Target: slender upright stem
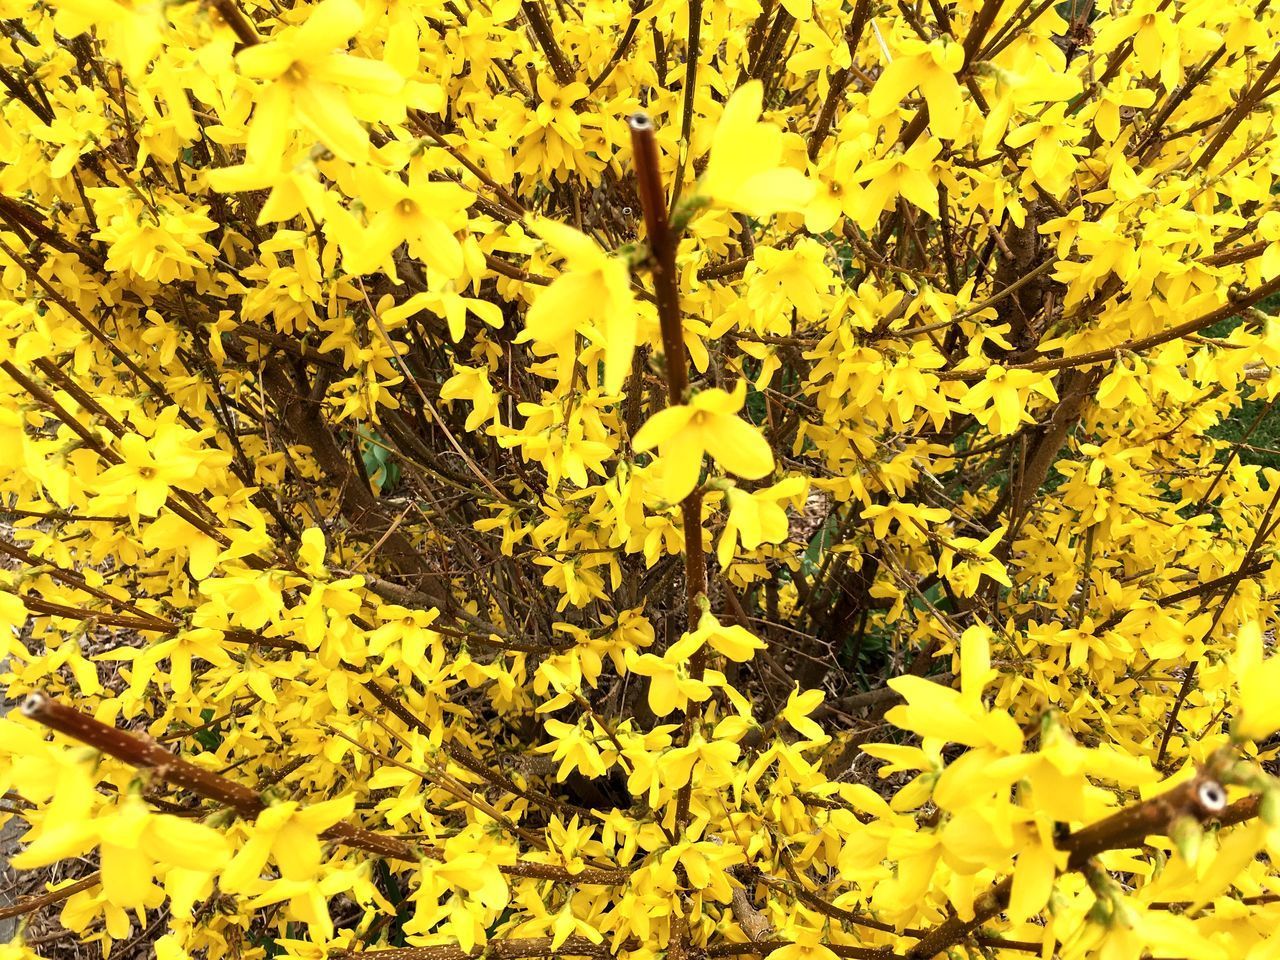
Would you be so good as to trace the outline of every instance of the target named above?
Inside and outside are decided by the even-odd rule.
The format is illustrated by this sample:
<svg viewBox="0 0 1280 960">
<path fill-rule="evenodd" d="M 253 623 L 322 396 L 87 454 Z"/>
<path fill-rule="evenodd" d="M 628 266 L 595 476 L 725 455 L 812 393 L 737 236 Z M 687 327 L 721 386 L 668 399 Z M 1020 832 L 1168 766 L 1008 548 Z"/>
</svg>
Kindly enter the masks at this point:
<svg viewBox="0 0 1280 960">
<path fill-rule="evenodd" d="M 687 402 L 688 370 L 677 284 L 676 257 L 678 239 L 671 229 L 659 167 L 654 127 L 648 115 L 637 113 L 630 118 L 636 175 L 648 238 L 662 340 L 669 401 L 672 405 Z M 696 488 L 681 504 L 685 549 L 687 624 L 691 629 L 700 615 L 699 597 L 706 593 L 707 582 L 702 540 L 702 493 Z M 694 655 L 691 665 L 694 674 L 701 677 L 705 659 L 701 652 Z"/>
<path fill-rule="evenodd" d="M 638 112 L 630 118 L 636 177 L 649 241 L 650 257 L 662 337 L 669 403 L 680 404 L 688 399 L 688 362 L 684 345 L 675 263 L 678 238 L 671 229 L 658 162 L 658 155 L 653 123 L 647 115 Z M 702 539 L 702 492 L 696 487 L 681 503 L 686 581 L 686 628 L 692 630 L 700 615 L 700 602 L 707 590 L 707 575 Z M 688 784 L 678 793 L 676 811 L 677 831 L 682 832 L 688 821 L 691 789 Z M 705 669 L 705 650 L 699 649 L 690 660 L 690 673 L 700 679 Z M 686 713 L 681 735 L 686 744 L 692 734 L 693 713 Z"/>
<path fill-rule="evenodd" d="M 536 0 L 525 0 L 521 6 L 527 18 L 530 28 L 543 51 L 558 82 L 563 88 L 574 81 L 574 71 L 562 49 L 556 41 L 554 33 L 543 9 Z"/>
<path fill-rule="evenodd" d="M 962 68 L 962 73 L 967 71 L 973 62 L 978 51 L 983 41 L 986 37 L 999 11 L 1003 4 L 1003 0 L 986 0 L 975 16 L 966 35 L 963 46 L 964 52 L 964 62 Z"/>
<path fill-rule="evenodd" d="M 648 239 L 651 269 L 662 337 L 669 401 L 672 405 L 685 403 L 688 382 L 675 262 L 678 241 L 671 230 L 660 169 L 654 125 L 645 113 L 635 113 L 629 120 L 633 148 L 635 173 Z"/>
<path fill-rule="evenodd" d="M 810 160 L 816 160 L 820 149 L 830 130 L 845 89 L 853 75 L 853 65 L 851 61 L 851 67 L 837 70 L 831 79 L 828 93 L 808 140 L 807 153 Z M 857 0 L 850 22 L 845 32 L 845 40 L 851 60 L 856 56 L 857 48 L 866 25 L 870 18 L 871 6 L 870 0 Z"/>
<path fill-rule="evenodd" d="M 632 0 L 630 16 L 622 38 L 608 61 L 602 70 L 588 85 L 588 93 L 594 93 L 610 75 L 629 50 L 638 31 L 640 23 L 639 13 L 648 5 L 649 0 Z"/>
<path fill-rule="evenodd" d="M 700 33 L 703 5 L 701 0 L 688 0 L 688 26 L 684 88 L 684 102 L 681 126 L 680 156 L 677 173 L 672 189 L 671 209 L 674 210 L 679 200 L 690 148 L 692 123 L 696 100 L 698 63 L 700 55 Z"/>
</svg>

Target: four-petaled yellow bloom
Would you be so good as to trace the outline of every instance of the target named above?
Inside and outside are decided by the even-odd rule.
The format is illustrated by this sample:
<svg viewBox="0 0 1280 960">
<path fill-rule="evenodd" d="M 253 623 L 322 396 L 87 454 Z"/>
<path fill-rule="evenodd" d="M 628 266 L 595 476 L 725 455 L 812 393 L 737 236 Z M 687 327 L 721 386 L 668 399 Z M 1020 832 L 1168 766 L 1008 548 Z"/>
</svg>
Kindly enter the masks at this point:
<svg viewBox="0 0 1280 960">
<path fill-rule="evenodd" d="M 763 85 L 758 81 L 751 81 L 736 89 L 726 104 L 713 138 L 710 158 L 700 184 L 700 193 L 713 202 L 750 215 L 760 217 L 783 211 L 802 211 L 814 196 L 815 186 L 800 170 L 783 164 L 784 136 L 778 126 L 760 121 L 763 102 Z"/>
<path fill-rule="evenodd" d="M 275 165 L 284 151 L 285 142 L 295 116 L 327 148 L 345 160 L 364 159 L 370 148 L 369 136 L 354 115 L 347 91 L 391 95 L 401 88 L 404 79 L 385 63 L 346 54 L 347 41 L 359 31 L 364 12 L 357 0 L 321 0 L 298 29 L 279 34 L 269 42 L 248 47 L 236 57 L 242 74 L 269 84 L 258 102 L 250 129 L 248 149 L 249 162 Z"/>
<path fill-rule="evenodd" d="M 629 371 L 639 335 L 639 322 L 636 303 L 631 291 L 629 267 L 623 259 L 609 255 L 591 238 L 573 228 L 549 219 L 537 219 L 530 225 L 566 260 L 567 270 L 536 297 L 528 312 L 524 329 L 517 337 L 517 342 L 533 341 L 538 352 L 574 355 L 574 337 L 580 334 L 603 347 L 605 367 L 604 388 L 611 393 L 619 391 Z"/>
<path fill-rule="evenodd" d="M 716 387 L 696 393 L 689 403 L 669 407 L 650 418 L 634 437 L 634 448 L 641 452 L 659 448 L 665 496 L 672 503 L 682 500 L 697 487 L 704 454 L 708 454 L 727 472 L 749 479 L 759 479 L 769 474 L 774 466 L 772 450 L 759 430 L 737 416 L 746 400 L 746 382 L 740 381 L 732 394 Z"/>
</svg>

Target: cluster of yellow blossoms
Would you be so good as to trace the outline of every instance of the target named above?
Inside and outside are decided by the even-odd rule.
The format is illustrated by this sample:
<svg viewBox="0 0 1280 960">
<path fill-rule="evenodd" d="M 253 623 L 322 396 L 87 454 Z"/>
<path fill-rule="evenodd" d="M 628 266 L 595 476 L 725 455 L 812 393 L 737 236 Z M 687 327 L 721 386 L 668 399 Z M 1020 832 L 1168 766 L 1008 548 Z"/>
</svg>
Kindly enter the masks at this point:
<svg viewBox="0 0 1280 960">
<path fill-rule="evenodd" d="M 935 957 L 1267 960 L 1280 957 L 1280 791 L 1277 786 L 1280 452 L 1267 446 L 1280 387 L 1280 166 L 1280 11 L 1235 0 L 725 0 L 0 0 L 0 676 L 16 709 L 0 721 L 0 818 L 17 827 L 16 870 L 77 867 L 0 917 L 23 917 L 0 960 L 37 958 L 50 916 L 104 953 L 141 938 L 159 960 L 358 957 L 425 960 L 543 956 L 915 960 Z"/>
</svg>

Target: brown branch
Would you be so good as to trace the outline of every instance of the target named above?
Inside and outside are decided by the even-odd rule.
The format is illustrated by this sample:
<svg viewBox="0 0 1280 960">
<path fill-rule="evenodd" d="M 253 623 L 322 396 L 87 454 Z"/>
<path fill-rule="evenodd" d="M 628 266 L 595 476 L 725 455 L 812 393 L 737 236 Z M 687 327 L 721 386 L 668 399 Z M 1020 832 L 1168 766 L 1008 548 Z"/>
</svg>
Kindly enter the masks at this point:
<svg viewBox="0 0 1280 960">
<path fill-rule="evenodd" d="M 698 270 L 697 276 L 700 281 L 728 278 L 742 273 L 752 260 L 752 256 L 748 255 L 704 266 Z"/>
<path fill-rule="evenodd" d="M 1261 813 L 1262 794 L 1255 794 L 1236 801 L 1225 808 L 1225 809 L 1213 819 L 1223 827 L 1233 826 L 1257 818 Z"/>
<path fill-rule="evenodd" d="M 1121 810 L 1103 820 L 1074 832 L 1056 844 L 1058 849 L 1070 852 L 1067 870 L 1078 870 L 1091 858 L 1107 850 L 1121 849 L 1140 844 L 1147 835 L 1160 834 L 1181 817 L 1190 816 L 1201 822 L 1207 822 L 1220 816 L 1228 809 L 1225 790 L 1215 777 L 1201 773 L 1166 792 Z"/>
<path fill-rule="evenodd" d="M 1274 530 L 1272 518 L 1280 502 L 1280 484 L 1276 484 L 1272 497 L 1258 525 L 1253 538 L 1215 610 L 1210 622 L 1201 639 L 1209 639 L 1225 612 L 1228 603 L 1233 596 L 1254 558 Z M 1163 731 L 1155 763 L 1158 769 L 1162 766 L 1180 710 L 1194 685 L 1201 659 L 1195 659 L 1187 668 Z M 1206 605 L 1203 600 L 1200 609 Z"/>
<path fill-rule="evenodd" d="M 6 373 L 30 395 L 50 411 L 91 449 L 109 463 L 118 464 L 122 462 L 120 457 L 59 403 L 54 396 L 7 361 L 0 361 L 0 370 Z M 189 492 L 171 490 L 165 506 L 193 526 L 225 547 L 231 542 L 194 511 L 201 505 Z M 119 435 L 124 432 L 123 428 L 66 377 L 63 387 L 92 412 L 102 414 L 108 421 L 108 426 L 116 428 Z M 257 569 L 265 568 L 266 564 L 262 559 L 251 555 L 244 561 Z M 35 361 L 42 369 L 57 369 L 44 359 Z"/>
<path fill-rule="evenodd" d="M 341 368 L 341 363 L 335 358 L 291 337 L 274 332 L 250 323 L 238 322 L 233 331 L 239 335 L 281 350 L 299 358 L 316 364 Z"/>
<path fill-rule="evenodd" d="M 1028 27 L 1032 24 L 1050 7 L 1055 5 L 1055 0 L 1042 0 L 1027 14 L 1027 10 L 1031 7 L 1031 0 L 1021 0 L 1019 5 L 992 38 L 975 55 L 975 61 L 991 60 L 1015 38 L 1022 35 Z"/>
<path fill-rule="evenodd" d="M 0 908 L 0 920 L 6 920 L 34 912 L 45 907 L 61 903 L 75 894 L 98 885 L 102 879 L 97 871 L 75 882 L 38 895 L 25 898 L 7 907 Z"/>
<path fill-rule="evenodd" d="M 588 84 L 588 93 L 594 93 L 612 73 L 631 47 L 640 24 L 639 14 L 648 7 L 651 0 L 632 0 L 628 22 L 622 38 L 608 61 L 594 80 Z"/>
<path fill-rule="evenodd" d="M 242 11 L 234 0 L 211 0 L 211 4 L 228 27 L 235 33 L 239 41 L 238 48 L 256 45 L 260 40 L 254 27 L 246 14 Z"/>
<path fill-rule="evenodd" d="M 1250 565 L 1177 592 L 1156 598 L 1154 602 L 1159 606 L 1166 607 L 1191 599 L 1207 597 L 1229 586 L 1240 576 L 1251 576 L 1268 571 L 1273 565 L 1273 560 L 1268 559 Z M 1114 612 L 1095 628 L 1095 634 L 1099 635 L 1117 625 L 1132 611 L 1129 607 Z"/>
<path fill-rule="evenodd" d="M 637 113 L 630 118 L 636 176 L 649 241 L 651 270 L 653 277 L 662 338 L 669 403 L 675 405 L 687 402 L 688 374 L 678 290 L 678 275 L 675 260 L 679 238 L 675 234 L 668 220 L 653 124 L 646 115 Z M 686 616 L 690 630 L 700 616 L 698 598 L 706 593 L 706 572 L 701 533 L 702 494 L 696 488 L 681 504 L 685 542 L 686 590 Z M 695 653 L 694 674 L 701 674 L 701 656 Z"/>
<path fill-rule="evenodd" d="M 508 261 L 489 253 L 485 253 L 485 260 L 488 267 L 498 273 L 511 279 L 527 283 L 546 286 L 552 284 L 552 278 L 528 273 Z"/>
<path fill-rule="evenodd" d="M 121 462 L 120 458 L 106 446 L 77 418 L 64 408 L 52 394 L 26 375 L 7 359 L 0 362 L 0 369 L 18 384 L 34 399 L 51 412 L 87 446 L 100 454 L 108 463 L 117 464 Z"/>
<path fill-rule="evenodd" d="M 1235 316 L 1269 296 L 1280 291 L 1280 277 L 1276 277 L 1244 295 L 1230 299 L 1228 303 L 1211 312 L 1158 333 L 1082 354 L 1007 366 L 1005 370 L 1021 370 L 1044 372 L 1099 363 L 1114 359 L 1120 353 L 1136 353 L 1189 335 L 1221 321 Z M 941 371 L 935 375 L 942 381 L 978 382 L 986 377 L 984 368 L 979 370 L 961 370 Z"/>
<path fill-rule="evenodd" d="M 611 952 L 607 943 L 596 944 L 584 936 L 570 936 L 553 950 L 551 937 L 523 938 L 490 941 L 485 945 L 465 951 L 459 947 L 446 945 L 384 949 L 358 952 L 346 950 L 333 955 L 338 958 L 368 957 L 389 960 L 466 960 L 483 957 L 495 960 L 521 960 L 525 958 L 556 957 L 563 956 L 610 957 Z"/>
<path fill-rule="evenodd" d="M 444 743 L 443 748 L 453 762 L 496 787 L 555 813 L 574 815 L 589 819 L 600 819 L 599 813 L 589 808 L 576 806 L 530 789 L 524 789 L 499 771 L 492 770 L 480 759 L 471 755 L 456 744 Z M 429 736 L 432 732 L 431 726 L 414 714 L 392 693 L 384 689 L 374 680 L 368 680 L 362 686 L 382 706 L 412 729 Z"/>
<path fill-rule="evenodd" d="M 1069 852 L 1068 872 L 1078 871 L 1093 857 L 1107 850 L 1139 846 L 1146 836 L 1165 833 L 1173 822 L 1183 816 L 1190 816 L 1202 822 L 1222 818 L 1228 810 L 1225 791 L 1219 781 L 1203 773 L 1164 793 L 1124 809 L 1057 842 L 1058 849 Z M 907 952 L 908 960 L 926 960 L 969 938 L 979 927 L 1003 911 L 1007 906 L 1012 887 L 1012 877 L 1007 877 L 975 899 L 972 909 L 973 917 L 966 922 L 955 915 L 934 928 Z"/>
<path fill-rule="evenodd" d="M 756 79 L 764 79 L 777 63 L 787 38 L 795 25 L 796 19 L 785 8 L 779 7 L 772 25 L 757 56 L 752 60 L 750 76 Z"/>
<path fill-rule="evenodd" d="M 56 701 L 40 691 L 27 696 L 21 706 L 22 713 L 55 731 L 89 745 L 135 767 L 152 770 L 161 780 L 181 789 L 186 789 L 229 808 L 249 820 L 254 818 L 267 806 L 256 791 L 188 762 L 173 754 L 157 743 L 103 723 L 90 716 Z"/>
<path fill-rule="evenodd" d="M 52 219 L 50 214 L 40 211 L 33 211 L 17 200 L 0 195 L 0 218 L 9 223 L 12 227 L 30 232 L 37 239 L 62 252 L 75 254 L 96 270 L 103 270 L 103 261 L 101 257 L 69 241 L 41 218 Z"/>
<path fill-rule="evenodd" d="M 963 46 L 964 60 L 960 73 L 962 77 L 967 73 L 976 58 L 976 54 L 995 20 L 1003 4 L 1003 0 L 984 0 L 983 4 L 971 23 L 967 32 Z"/>
<path fill-rule="evenodd" d="M 775 951 L 792 945 L 790 941 L 780 940 L 770 940 L 757 942 L 720 944 L 706 949 L 700 953 L 707 958 L 715 958 L 747 955 L 766 956 Z M 825 948 L 831 951 L 838 957 L 850 960 L 907 960 L 906 956 L 894 952 L 885 947 L 867 947 L 843 944 L 824 944 Z"/>
<path fill-rule="evenodd" d="M 49 561 L 34 556 L 27 551 L 3 538 L 0 538 L 0 552 L 20 561 L 34 568 L 39 568 L 52 579 L 82 591 L 98 599 L 136 614 L 140 619 L 154 624 L 153 628 L 167 629 L 173 626 L 170 622 L 141 610 L 129 601 L 120 599 L 90 585 L 75 571 L 67 570 Z"/>
<path fill-rule="evenodd" d="M 193 764 L 170 752 L 157 742 L 116 728 L 54 700 L 37 691 L 27 696 L 21 705 L 22 714 L 58 732 L 95 748 L 137 768 L 149 770 L 158 778 L 175 787 L 188 790 L 234 811 L 243 818 L 254 819 L 268 806 L 257 791 Z M 345 822 L 336 824 L 320 836 L 325 839 L 390 859 L 414 863 L 425 857 L 439 859 L 444 855 L 436 848 L 416 845 Z M 499 867 L 504 874 L 517 877 L 589 884 L 616 885 L 626 881 L 630 871 L 589 869 L 572 873 L 561 866 L 525 861 Z"/>
<path fill-rule="evenodd" d="M 561 86 L 566 86 L 574 81 L 574 71 L 563 51 L 556 40 L 541 4 L 536 0 L 523 0 L 521 6 L 525 14 L 532 32 L 547 58 L 551 68 Z"/>
<path fill-rule="evenodd" d="M 20 102 L 25 106 L 45 125 L 52 125 L 54 118 L 52 112 L 38 102 L 24 86 L 4 67 L 0 65 L 0 82 L 10 93 L 12 97 Z"/>
<path fill-rule="evenodd" d="M 176 632 L 177 628 L 169 625 L 157 623 L 151 620 L 69 606 L 26 594 L 17 594 L 18 598 L 30 612 L 39 615 L 52 616 L 87 622 L 94 621 L 102 625 L 117 627 L 130 630 L 169 633 Z"/>
<path fill-rule="evenodd" d="M 1146 130 L 1137 144 L 1130 152 L 1139 158 L 1139 162 L 1145 164 L 1152 159 L 1151 155 L 1163 142 L 1160 132 L 1178 106 L 1186 100 L 1194 89 L 1202 82 L 1216 63 L 1227 51 L 1224 43 L 1211 55 L 1181 84 L 1171 91 L 1163 104 L 1149 122 Z"/>
<path fill-rule="evenodd" d="M 1280 52 L 1277 52 L 1258 75 L 1248 91 L 1241 94 L 1235 107 L 1228 116 L 1213 139 L 1197 159 L 1194 165 L 1202 170 L 1207 168 L 1245 117 L 1257 107 L 1262 100 L 1268 85 L 1280 71 Z"/>
<path fill-rule="evenodd" d="M 498 183 L 480 167 L 468 158 L 457 148 L 448 142 L 444 136 L 424 113 L 415 109 L 410 115 L 415 125 L 425 132 L 479 180 L 496 193 L 502 202 L 517 219 L 524 215 L 526 209 L 508 190 Z"/>
<path fill-rule="evenodd" d="M 689 158 L 693 115 L 695 107 L 698 65 L 701 47 L 700 39 L 703 5 L 702 0 L 688 0 L 688 31 L 686 49 L 686 67 L 683 91 L 683 105 L 677 169 L 672 189 L 671 209 L 673 214 L 682 191 L 684 175 Z"/>
<path fill-rule="evenodd" d="M 676 255 L 679 239 L 670 226 L 661 177 L 654 126 L 648 115 L 637 113 L 630 118 L 634 166 L 647 234 L 662 339 L 669 403 L 673 405 L 686 403 L 688 390 L 688 369 L 679 301 Z M 692 631 L 700 613 L 699 605 L 707 590 L 707 577 L 702 538 L 702 491 L 697 485 L 681 502 L 685 575 L 686 629 Z M 675 816 L 677 837 L 683 834 L 688 824 L 692 785 L 690 780 L 677 792 Z M 690 672 L 696 678 L 701 678 L 705 668 L 706 648 L 699 648 L 691 657 Z M 688 931 L 682 928 L 674 934 L 671 955 L 681 958 L 686 952 Z M 694 711 L 686 710 L 680 733 L 679 744 L 687 744 L 693 735 Z M 700 17 L 701 2 L 691 3 L 691 17 L 696 7 Z M 690 53 L 696 60 L 696 49 Z"/>
<path fill-rule="evenodd" d="M 203 427 L 180 407 L 168 391 L 137 365 L 129 354 L 78 308 L 57 291 L 26 258 L 20 256 L 1 239 L 0 250 L 25 272 L 30 279 L 43 289 L 48 296 L 88 331 L 91 336 L 108 349 L 117 360 L 148 387 L 156 397 L 177 408 L 179 416 L 188 426 L 197 431 Z"/>
<path fill-rule="evenodd" d="M 1004 287 L 994 294 L 954 316 L 950 322 L 958 322 L 969 318 L 986 309 L 999 303 L 1023 287 L 1051 271 L 1056 265 L 1056 260 L 1052 258 L 1043 262 L 1033 269 L 1024 273 L 1016 280 Z"/>
<path fill-rule="evenodd" d="M 1255 258 L 1263 254 L 1272 241 L 1262 240 L 1245 246 L 1222 251 L 1218 251 L 1201 259 L 1200 263 L 1211 266 L 1222 266 L 1239 264 Z"/>
</svg>

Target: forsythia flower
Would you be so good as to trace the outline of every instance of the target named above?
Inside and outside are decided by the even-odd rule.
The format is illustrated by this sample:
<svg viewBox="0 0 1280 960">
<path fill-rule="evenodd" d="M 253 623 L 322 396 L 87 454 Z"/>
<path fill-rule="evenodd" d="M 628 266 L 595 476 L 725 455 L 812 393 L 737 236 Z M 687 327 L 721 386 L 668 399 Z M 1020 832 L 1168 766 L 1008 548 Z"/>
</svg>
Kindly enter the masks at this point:
<svg viewBox="0 0 1280 960">
<path fill-rule="evenodd" d="M 590 238 L 571 228 L 550 220 L 539 220 L 531 225 L 565 258 L 568 269 L 537 297 L 529 311 L 524 329 L 517 337 L 518 343 L 531 340 L 543 350 L 563 354 L 574 352 L 573 339 L 578 332 L 603 345 L 605 361 L 604 389 L 611 393 L 618 391 L 630 368 L 639 335 L 639 324 L 636 306 L 630 287 L 630 273 L 625 261 L 605 254 Z"/>
<path fill-rule="evenodd" d="M 160 872 L 183 870 L 207 877 L 226 863 L 228 856 L 226 841 L 220 833 L 210 827 L 174 816 L 153 814 L 139 797 L 131 796 L 109 815 L 89 817 L 55 831 L 43 833 L 36 842 L 11 859 L 16 868 L 28 869 L 82 853 L 87 846 L 95 843 L 100 846 L 103 889 L 111 903 L 124 908 L 141 907 L 147 902 L 160 863 Z"/>
<path fill-rule="evenodd" d="M 292 801 L 268 806 L 247 829 L 248 839 L 236 853 L 220 876 L 220 886 L 229 891 L 248 891 L 258 879 L 269 858 L 273 857 L 285 879 L 313 881 L 319 870 L 321 862 L 320 835 L 333 824 L 350 816 L 353 808 L 353 799 L 350 795 L 302 808 Z"/>
<path fill-rule="evenodd" d="M 1280 728 L 1280 702 L 1275 695 L 1280 686 L 1280 655 L 1263 658 L 1261 631 L 1257 622 L 1244 624 L 1236 639 L 1237 651 L 1235 668 L 1239 690 L 1239 713 L 1233 730 L 1238 737 L 1262 741 Z"/>
<path fill-rule="evenodd" d="M 755 651 L 765 649 L 765 644 L 743 627 L 739 625 L 723 626 L 709 610 L 703 613 L 699 620 L 696 630 L 686 636 L 682 643 L 686 642 L 695 648 L 708 645 L 731 660 L 738 662 L 745 662 L 751 659 Z"/>
<path fill-rule="evenodd" d="M 937 136 L 950 139 L 958 136 L 962 128 L 964 116 L 960 87 L 955 76 L 964 62 L 964 52 L 960 46 L 948 39 L 937 39 L 928 43 L 913 39 L 905 42 L 877 79 L 868 100 L 868 107 L 873 117 L 882 117 L 897 107 L 903 96 L 918 86 L 929 108 L 930 127 Z"/>
<path fill-rule="evenodd" d="M 166 198 L 158 205 L 144 206 L 131 192 L 115 188 L 96 188 L 86 191 L 99 211 L 100 228 L 93 236 L 109 245 L 107 269 L 126 271 L 144 279 L 165 283 L 193 279 L 196 271 L 208 262 L 216 250 L 204 237 L 217 226 L 209 217 L 207 206 L 185 209 L 172 199 Z"/>
<path fill-rule="evenodd" d="M 789 534 L 789 523 L 783 502 L 801 497 L 807 485 L 803 477 L 790 477 L 769 487 L 750 493 L 732 486 L 727 492 L 729 512 L 717 550 L 717 558 L 722 566 L 728 566 L 733 556 L 735 540 L 739 540 L 745 550 L 754 550 L 763 543 L 781 543 Z"/>
<path fill-rule="evenodd" d="M 714 387 L 696 394 L 688 404 L 671 406 L 650 418 L 635 435 L 634 446 L 637 451 L 646 451 L 658 447 L 663 468 L 664 494 L 669 502 L 679 502 L 697 486 L 704 454 L 708 454 L 726 471 L 748 479 L 759 479 L 773 470 L 773 457 L 770 447 L 758 430 L 738 417 L 746 398 L 746 383 L 740 380 L 733 394 Z"/>
<path fill-rule="evenodd" d="M 359 160 L 369 151 L 369 138 L 353 114 L 348 91 L 389 94 L 399 90 L 404 80 L 386 64 L 341 52 L 360 26 L 363 10 L 355 0 L 321 0 L 297 29 L 241 51 L 236 60 L 243 75 L 266 82 L 267 88 L 256 107 L 251 125 L 247 152 L 249 163 L 276 164 L 294 117 L 330 150 L 347 160 Z"/>
<path fill-rule="evenodd" d="M 700 183 L 700 193 L 714 202 L 753 216 L 764 216 L 784 210 L 802 210 L 812 198 L 815 186 L 799 170 L 783 165 L 783 134 L 776 126 L 760 120 L 763 101 L 763 87 L 759 81 L 751 81 L 738 88 L 726 104 L 712 142 L 710 159 Z"/>
<path fill-rule="evenodd" d="M 710 957 L 753 951 L 783 960 L 868 956 L 1278 960 L 1280 705 L 1280 426 L 1280 164 L 1280 6 L 1263 2 L 975 3 L 338 0 L 0 0 L 0 681 L 12 707 L 0 721 L 0 819 L 19 882 L 64 929 L 56 949 L 169 960 L 410 955 Z M 32 918 L 0 958 L 33 960 L 43 941 Z"/>
<path fill-rule="evenodd" d="M 724 684 L 724 676 L 715 670 L 706 670 L 701 680 L 690 675 L 687 660 L 708 638 L 695 632 L 684 636 L 680 641 L 671 645 L 661 657 L 653 654 L 634 655 L 630 665 L 631 672 L 650 678 L 648 686 L 648 702 L 655 716 L 664 717 L 678 709 L 685 710 L 690 702 L 701 703 L 710 698 L 713 687 Z"/>
<path fill-rule="evenodd" d="M 888 684 L 907 701 L 905 706 L 894 707 L 886 716 L 892 723 L 926 737 L 978 747 L 992 746 L 1008 754 L 1019 753 L 1024 738 L 1013 718 L 1003 711 L 988 711 L 981 702 L 981 693 L 990 676 L 989 640 L 984 627 L 969 628 L 961 639 L 962 691 L 957 691 L 915 676 L 898 676 Z"/>
<path fill-rule="evenodd" d="M 980 422 L 991 427 L 997 434 L 1004 435 L 1012 433 L 1022 423 L 1034 420 L 1025 407 L 1029 394 L 1033 391 L 1056 403 L 1058 396 L 1051 380 L 1046 376 L 1029 370 L 1007 369 L 993 364 L 987 369 L 984 379 L 975 385 L 966 393 L 961 402 L 964 408 L 974 414 Z"/>
</svg>

